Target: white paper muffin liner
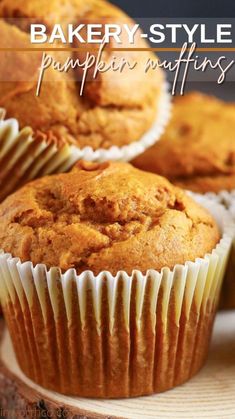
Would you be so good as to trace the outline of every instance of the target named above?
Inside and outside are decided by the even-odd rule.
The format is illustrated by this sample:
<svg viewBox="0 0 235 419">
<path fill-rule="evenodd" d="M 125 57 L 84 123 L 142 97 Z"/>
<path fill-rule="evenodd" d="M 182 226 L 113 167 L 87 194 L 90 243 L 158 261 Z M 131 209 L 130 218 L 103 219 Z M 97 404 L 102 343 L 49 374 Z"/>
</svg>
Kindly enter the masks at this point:
<svg viewBox="0 0 235 419">
<path fill-rule="evenodd" d="M 234 234 L 232 248 L 224 281 L 221 295 L 220 308 L 225 309 L 235 309 L 235 232 Z M 223 205 L 227 209 L 231 216 L 235 225 L 235 190 L 229 191 L 223 190 L 217 193 L 211 192 L 205 194 L 204 196 L 215 202 Z"/>
<path fill-rule="evenodd" d="M 35 140 L 33 136 L 33 131 L 29 126 L 19 130 L 19 122 L 15 119 L 4 119 L 6 111 L 0 108 L 0 200 L 2 200 L 9 194 L 24 183 L 37 177 L 69 170 L 78 160 L 83 159 L 90 161 L 102 162 L 109 160 L 116 160 L 129 161 L 152 145 L 159 139 L 170 117 L 171 100 L 171 96 L 168 92 L 168 87 L 165 82 L 162 92 L 158 101 L 158 107 L 156 120 L 151 128 L 140 140 L 125 146 L 121 147 L 114 146 L 109 149 L 100 149 L 94 150 L 90 147 L 86 147 L 81 149 L 73 145 L 66 144 L 62 147 L 58 148 L 56 144 L 45 140 Z"/>
<path fill-rule="evenodd" d="M 211 192 L 209 192 L 204 194 L 204 196 L 215 201 L 216 202 L 225 206 L 225 207 L 229 212 L 234 220 L 235 220 L 235 190 L 229 191 L 223 190 L 217 193 Z"/>
<path fill-rule="evenodd" d="M 177 265 L 171 270 L 166 267 L 159 272 L 150 269 L 146 274 L 134 270 L 131 276 L 121 270 L 114 276 L 105 270 L 96 276 L 88 270 L 78 276 L 73 268 L 62 274 L 58 268 L 46 269 L 45 265 L 40 264 L 34 267 L 31 262 L 22 263 L 19 259 L 3 252 L 0 255 L 0 298 L 19 364 L 24 373 L 33 380 L 43 386 L 62 393 L 88 397 L 126 397 L 143 395 L 166 390 L 187 380 L 201 368 L 206 358 L 214 316 L 231 244 L 231 220 L 226 210 L 221 206 L 199 196 L 197 200 L 210 210 L 216 219 L 221 229 L 221 239 L 214 250 L 203 258 Z"/>
</svg>

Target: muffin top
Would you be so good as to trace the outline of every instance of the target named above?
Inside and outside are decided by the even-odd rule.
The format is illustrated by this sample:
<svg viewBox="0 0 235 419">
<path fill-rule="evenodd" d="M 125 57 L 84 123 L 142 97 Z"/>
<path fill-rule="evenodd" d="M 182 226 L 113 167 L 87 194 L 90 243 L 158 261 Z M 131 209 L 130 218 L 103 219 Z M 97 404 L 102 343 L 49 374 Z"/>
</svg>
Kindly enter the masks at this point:
<svg viewBox="0 0 235 419">
<path fill-rule="evenodd" d="M 126 163 L 107 163 L 102 164 L 79 162 L 70 173 L 54 175 L 33 181 L 7 198 L 0 206 L 0 247 L 23 261 L 31 261 L 35 264 L 44 263 L 48 268 L 54 266 L 60 267 L 63 271 L 74 267 L 78 274 L 85 270 L 91 270 L 96 274 L 106 269 L 114 274 L 120 270 L 125 270 L 129 275 L 134 268 L 144 272 L 149 269 L 161 270 L 165 265 L 171 268 L 176 264 L 182 264 L 189 259 L 193 261 L 198 257 L 203 257 L 215 247 L 220 237 L 217 225 L 209 213 L 181 190 L 169 183 L 165 178 L 139 170 Z"/>
<path fill-rule="evenodd" d="M 35 96 L 39 75 L 38 70 L 42 60 L 42 52 L 5 51 L 0 54 L 0 106 L 6 109 L 8 117 L 14 117 L 18 119 L 21 127 L 30 126 L 34 132 L 34 136 L 58 143 L 72 143 L 81 147 L 90 146 L 94 149 L 101 148 L 108 148 L 113 145 L 122 146 L 138 140 L 152 125 L 156 118 L 158 101 L 163 85 L 163 71 L 159 69 L 150 71 L 144 75 L 143 64 L 150 58 L 157 59 L 152 53 L 147 51 L 111 51 L 110 48 L 125 47 L 130 46 L 126 38 L 122 38 L 123 42 L 120 46 L 112 40 L 104 49 L 101 58 L 106 64 L 110 64 L 115 55 L 117 64 L 123 59 L 131 64 L 137 62 L 135 68 L 129 71 L 126 66 L 122 72 L 107 71 L 99 74 L 95 80 L 89 80 L 89 74 L 82 97 L 80 94 L 82 69 L 71 69 L 67 72 L 59 72 L 50 67 L 45 71 L 39 96 Z M 82 23 L 114 23 L 132 25 L 133 21 L 114 5 L 102 0 L 63 0 L 55 1 L 41 0 L 0 0 L 0 37 L 2 46 L 26 48 L 40 47 L 40 45 L 30 43 L 29 28 L 30 23 L 35 22 L 46 23 L 49 33 L 54 24 L 65 25 L 70 22 L 75 27 Z M 47 53 L 56 61 L 64 64 L 67 59 L 79 59 L 82 64 L 88 53 L 83 49 L 92 47 L 86 43 L 81 44 L 83 50 L 68 51 L 51 51 Z M 136 35 L 136 40 L 133 47 L 144 48 L 148 46 L 145 40 Z M 93 53 L 99 48 L 101 44 L 92 44 Z M 75 42 L 68 47 L 76 48 L 80 46 Z M 57 45 L 42 44 L 46 48 Z M 85 32 L 81 32 L 81 36 L 86 39 Z"/>
<path fill-rule="evenodd" d="M 179 186 L 196 191 L 201 192 L 213 191 L 216 192 L 223 189 L 229 190 L 235 188 L 235 104 L 227 103 L 210 96 L 196 92 L 193 92 L 181 97 L 177 97 L 174 101 L 173 114 L 170 122 L 160 141 L 140 156 L 135 159 L 133 163 L 136 167 L 156 173 L 165 176 Z"/>
</svg>

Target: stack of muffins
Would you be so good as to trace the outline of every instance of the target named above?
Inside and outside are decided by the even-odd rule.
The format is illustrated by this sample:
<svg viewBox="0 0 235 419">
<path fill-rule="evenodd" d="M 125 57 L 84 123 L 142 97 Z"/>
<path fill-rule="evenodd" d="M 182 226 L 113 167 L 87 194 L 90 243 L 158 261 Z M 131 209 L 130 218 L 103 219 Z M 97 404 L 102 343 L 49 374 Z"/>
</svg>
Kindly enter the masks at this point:
<svg viewBox="0 0 235 419">
<path fill-rule="evenodd" d="M 35 96 L 35 82 L 0 82 L 0 105 L 11 119 L 0 122 L 1 189 L 0 222 L 0 294 L 3 310 L 20 367 L 27 376 L 45 388 L 76 396 L 109 398 L 139 396 L 167 390 L 186 381 L 202 367 L 207 355 L 214 318 L 232 242 L 231 219 L 225 208 L 200 195 L 191 196 L 161 176 L 148 172 L 153 171 L 168 177 L 182 186 L 185 172 L 189 177 L 207 174 L 209 179 L 220 157 L 226 167 L 231 166 L 220 153 L 208 154 L 209 169 L 198 141 L 200 137 L 188 106 L 188 118 L 184 110 L 184 101 L 190 101 L 200 108 L 200 96 L 189 96 L 174 105 L 172 119 L 158 145 L 133 161 L 141 170 L 125 162 L 139 155 L 157 140 L 168 118 L 169 106 L 162 71 L 150 72 L 142 84 L 142 74 L 134 70 L 133 76 L 139 88 L 134 91 L 127 79 L 123 85 L 116 77 L 104 76 L 94 83 L 89 82 L 83 98 L 79 97 L 79 83 L 62 74 L 57 82 L 47 82 L 40 97 Z M 73 21 L 84 19 L 111 21 L 127 17 L 113 6 L 100 0 L 85 2 L 68 0 L 57 6 L 60 14 L 53 19 L 69 17 Z M 4 18 L 19 17 L 47 21 L 56 5 L 47 2 L 39 9 L 35 0 L 26 0 L 23 5 L 15 0 L 1 0 L 0 13 Z M 20 18 L 13 24 L 6 19 L 0 25 L 1 35 L 11 42 L 17 39 L 24 45 L 27 41 L 27 29 Z M 203 98 L 204 109 L 216 120 L 222 105 L 213 101 L 207 105 Z M 189 150 L 194 147 L 205 160 L 195 163 Z M 4 75 L 4 67 L 10 58 L 6 55 L 0 62 L 0 74 Z M 91 163 L 80 158 L 88 156 Z"/>
</svg>

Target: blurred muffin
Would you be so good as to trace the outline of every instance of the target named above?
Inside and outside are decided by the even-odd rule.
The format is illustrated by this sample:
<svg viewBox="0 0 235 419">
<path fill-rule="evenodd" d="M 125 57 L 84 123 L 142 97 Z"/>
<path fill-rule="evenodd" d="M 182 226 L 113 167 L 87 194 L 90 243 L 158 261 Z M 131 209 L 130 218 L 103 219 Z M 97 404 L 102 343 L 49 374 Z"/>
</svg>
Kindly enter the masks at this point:
<svg viewBox="0 0 235 419">
<path fill-rule="evenodd" d="M 154 146 L 138 157 L 132 162 L 136 167 L 165 176 L 175 184 L 186 189 L 202 193 L 209 192 L 218 192 L 222 190 L 232 190 L 235 186 L 235 105 L 230 103 L 226 103 L 214 97 L 197 92 L 193 92 L 174 99 L 173 115 L 167 128 L 160 140 Z"/>
<path fill-rule="evenodd" d="M 0 38 L 3 45 L 15 50 L 1 51 L 0 72 L 0 201 L 28 181 L 48 174 L 67 171 L 80 159 L 86 159 L 90 161 L 130 160 L 154 143 L 161 134 L 169 116 L 169 106 L 170 96 L 166 91 L 163 71 L 159 69 L 143 74 L 141 63 L 157 57 L 148 51 L 112 51 L 112 49 L 121 46 L 112 40 L 104 49 L 101 58 L 108 66 L 116 56 L 116 62 L 128 61 L 131 65 L 137 61 L 136 66 L 130 71 L 127 66 L 120 72 L 109 71 L 98 74 L 94 81 L 89 70 L 82 97 L 80 93 L 83 68 L 76 68 L 63 72 L 55 71 L 52 65 L 44 71 L 39 96 L 36 95 L 39 76 L 39 71 L 42 61 L 42 52 L 31 50 L 39 46 L 30 42 L 29 30 L 31 23 L 38 22 L 46 24 L 49 33 L 54 24 L 66 25 L 68 23 L 76 25 L 92 23 L 133 24 L 132 20 L 114 5 L 101 0 L 90 0 L 84 3 L 80 0 L 52 2 L 43 1 L 39 4 L 37 0 L 15 1 L 1 0 L 0 5 Z M 87 52 L 83 50 L 89 45 L 85 42 L 80 51 L 47 51 L 54 61 L 64 64 L 68 59 L 79 59 L 80 64 L 84 62 Z M 145 48 L 148 44 L 137 34 L 134 48 Z M 100 44 L 92 44 L 93 54 L 97 55 Z M 127 39 L 123 36 L 121 48 L 130 46 Z M 75 48 L 79 46 L 74 40 L 74 44 L 64 45 Z M 42 48 L 52 48 L 51 44 L 44 43 Z M 30 48 L 31 52 L 23 52 L 25 48 Z M 84 29 L 81 35 L 86 40 Z"/>
<path fill-rule="evenodd" d="M 161 177 L 140 171 L 125 163 L 105 163 L 101 164 L 81 162 L 70 173 L 51 176 L 34 181 L 7 198 L 0 206 L 0 242 L 3 252 L 0 256 L 0 269 L 1 281 L 0 294 L 4 312 L 13 341 L 19 364 L 26 375 L 45 387 L 68 394 L 92 397 L 127 397 L 153 393 L 166 390 L 187 380 L 202 366 L 206 356 L 221 283 L 231 242 L 225 231 L 223 208 L 215 205 L 217 217 L 221 222 L 221 232 L 209 212 L 180 190 Z"/>
<path fill-rule="evenodd" d="M 6 109 L 8 116 L 16 118 L 19 122 L 20 127 L 28 126 L 32 128 L 34 136 L 42 135 L 57 142 L 66 142 L 77 145 L 80 149 L 89 146 L 95 150 L 102 148 L 107 149 L 114 145 L 120 147 L 139 140 L 151 127 L 155 121 L 159 99 L 163 86 L 163 70 L 151 71 L 144 75 L 140 64 L 131 71 L 113 72 L 100 73 L 96 80 L 90 80 L 86 85 L 84 95 L 80 96 L 80 82 L 81 78 L 77 70 L 71 70 L 67 73 L 58 73 L 51 69 L 45 71 L 46 81 L 42 83 L 41 92 L 39 98 L 35 95 L 38 78 L 38 68 L 41 62 L 42 52 L 21 53 L 1 53 L 0 69 L 1 81 L 10 79 L 10 83 L 0 82 L 0 106 Z M 30 22 L 39 21 L 46 24 L 49 29 L 56 23 L 66 24 L 95 23 L 134 23 L 126 14 L 110 3 L 100 0 L 90 0 L 86 2 L 79 0 L 50 2 L 44 1 L 39 4 L 37 0 L 27 0 L 23 2 L 3 0 L 0 5 L 0 17 L 4 18 L 0 25 L 1 42 L 9 47 L 9 42 L 17 46 L 39 47 L 30 43 L 28 32 Z M 102 58 L 106 63 L 110 63 L 114 55 L 119 59 L 124 58 L 132 62 L 145 62 L 149 58 L 156 57 L 150 52 L 111 52 L 110 48 L 121 46 L 111 41 L 105 48 Z M 79 58 L 83 62 L 87 52 L 82 51 L 63 52 L 49 52 L 53 57 L 64 62 L 65 58 Z M 146 41 L 137 36 L 135 47 L 147 47 Z M 127 38 L 123 40 L 122 48 L 128 45 Z M 26 65 L 22 67 L 16 65 L 20 60 Z M 92 44 L 93 49 L 97 49 L 101 44 Z M 16 75 L 9 76 L 13 69 L 17 71 Z M 43 47 L 52 47 L 44 43 Z M 68 46 L 73 47 L 79 46 L 74 44 Z M 81 33 L 85 40 L 85 33 Z M 133 89 L 133 85 L 139 86 Z M 81 46 L 86 47 L 86 43 Z"/>
</svg>

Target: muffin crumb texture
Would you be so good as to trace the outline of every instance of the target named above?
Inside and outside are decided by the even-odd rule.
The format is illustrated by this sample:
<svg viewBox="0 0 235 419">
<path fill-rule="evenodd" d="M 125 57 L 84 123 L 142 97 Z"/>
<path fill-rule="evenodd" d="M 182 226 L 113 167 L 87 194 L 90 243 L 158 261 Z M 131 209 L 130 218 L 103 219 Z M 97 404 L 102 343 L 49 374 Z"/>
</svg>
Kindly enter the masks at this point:
<svg viewBox="0 0 235 419">
<path fill-rule="evenodd" d="M 79 162 L 70 173 L 54 175 L 31 182 L 6 199 L 0 206 L 0 238 L 1 248 L 24 261 L 32 261 L 34 265 L 42 262 L 49 268 L 53 266 L 59 267 L 64 271 L 74 267 L 78 274 L 85 270 L 91 270 L 96 274 L 106 269 L 114 274 L 119 270 L 123 270 L 130 274 L 134 268 L 144 272 L 149 269 L 161 270 L 164 265 L 173 268 L 175 264 L 182 264 L 189 259 L 193 261 L 198 257 L 202 257 L 216 246 L 220 236 L 217 225 L 209 213 L 195 202 L 181 190 L 171 184 L 165 179 L 159 176 L 141 171 L 125 163 L 98 163 Z"/>
</svg>

